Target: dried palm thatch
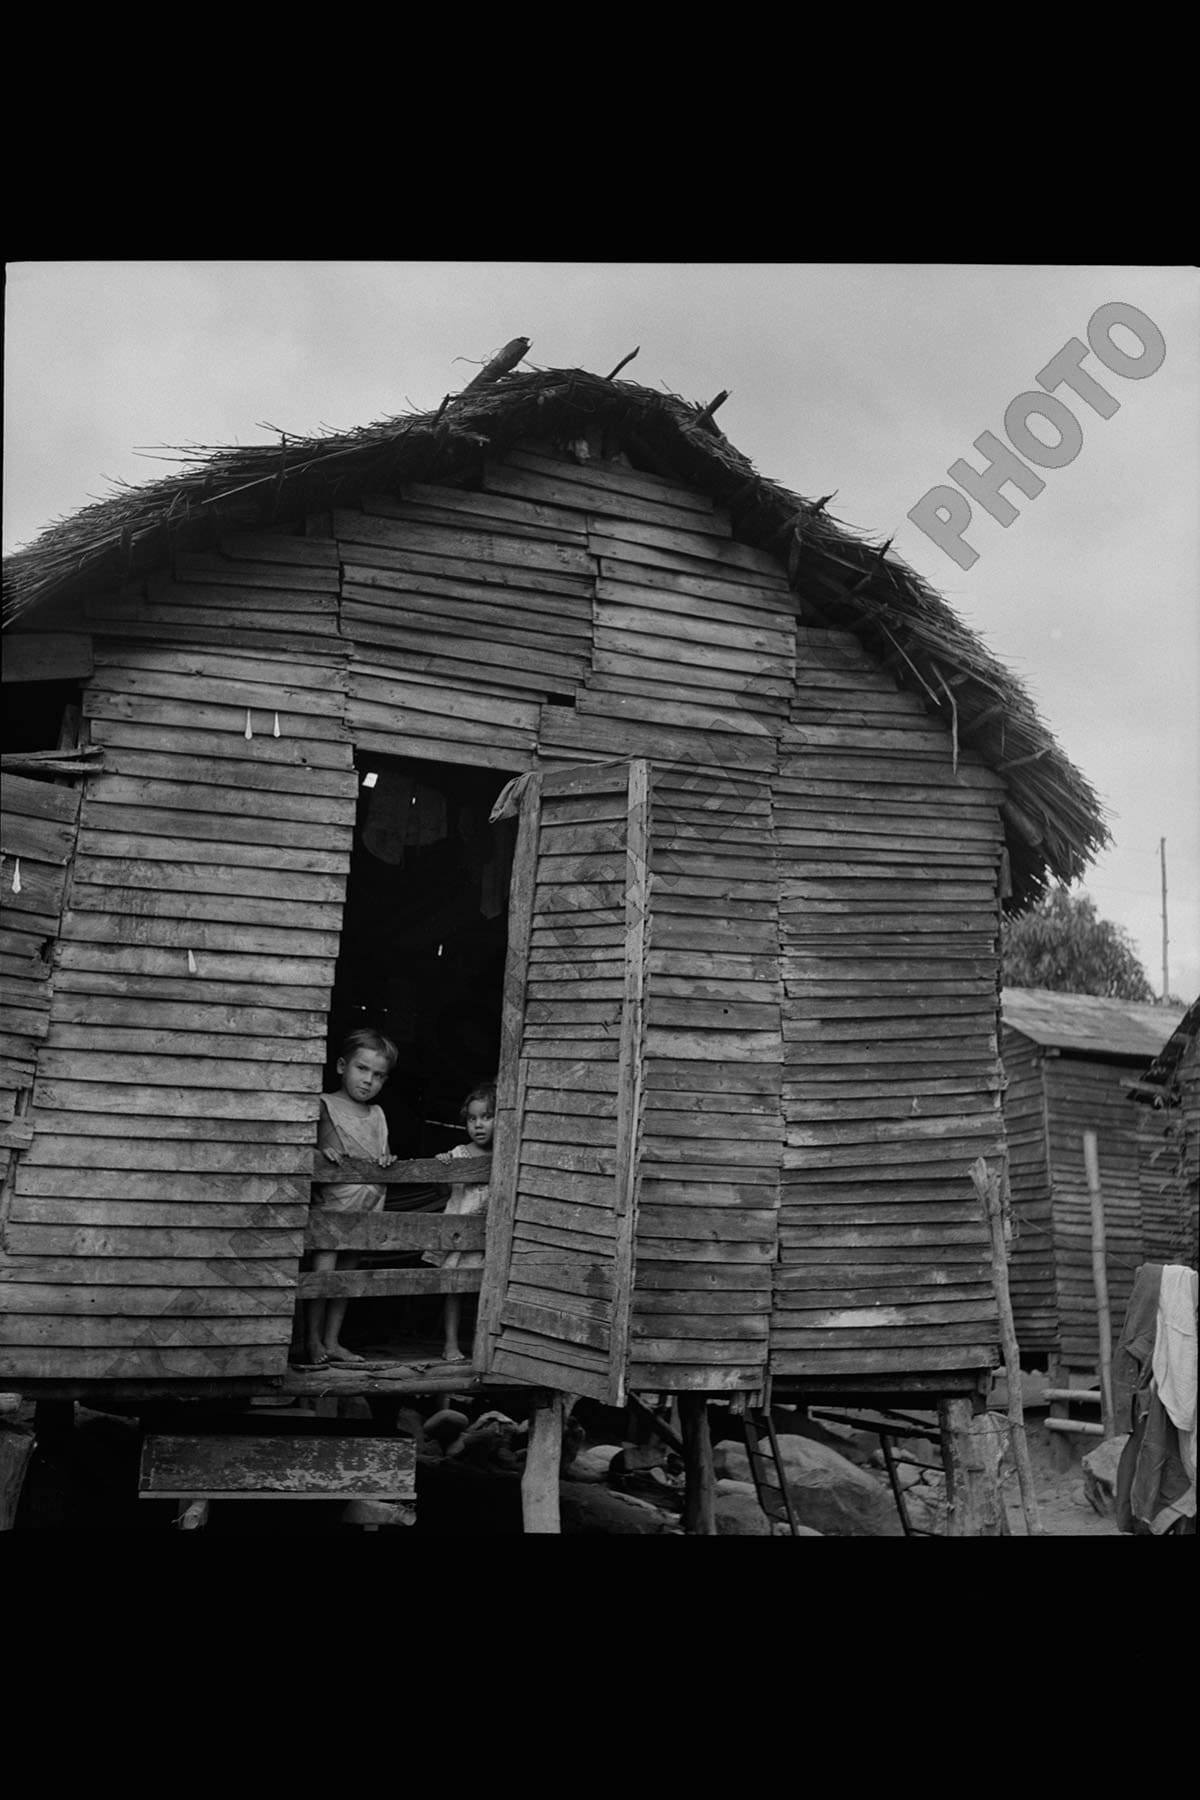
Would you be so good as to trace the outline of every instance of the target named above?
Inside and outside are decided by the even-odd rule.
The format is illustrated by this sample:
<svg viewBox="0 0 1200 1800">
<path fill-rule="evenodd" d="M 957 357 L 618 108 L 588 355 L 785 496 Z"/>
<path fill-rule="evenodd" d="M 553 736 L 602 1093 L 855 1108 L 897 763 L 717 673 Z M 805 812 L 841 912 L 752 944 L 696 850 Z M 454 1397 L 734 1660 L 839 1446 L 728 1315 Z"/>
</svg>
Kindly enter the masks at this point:
<svg viewBox="0 0 1200 1800">
<path fill-rule="evenodd" d="M 65 599 L 166 564 L 174 550 L 216 542 L 231 529 L 295 522 L 370 491 L 392 490 L 407 481 L 469 484 L 478 477 L 484 458 L 530 436 L 572 445 L 602 432 L 605 448 L 621 448 L 636 466 L 692 484 L 729 511 L 737 538 L 773 554 L 785 569 L 805 619 L 853 633 L 902 685 L 914 685 L 960 744 L 974 749 L 1005 781 L 1014 899 L 1021 906 L 1035 899 L 1050 879 L 1073 882 L 1109 839 L 1098 797 L 1062 752 L 1023 688 L 935 591 L 897 558 L 827 514 L 826 499 L 809 501 L 762 477 L 712 422 L 719 399 L 699 408 L 676 396 L 579 370 L 534 370 L 480 377 L 434 412 L 398 415 L 350 432 L 235 448 L 192 446 L 162 453 L 181 462 L 178 474 L 121 491 L 54 525 L 6 562 L 5 623 L 52 599 Z"/>
</svg>

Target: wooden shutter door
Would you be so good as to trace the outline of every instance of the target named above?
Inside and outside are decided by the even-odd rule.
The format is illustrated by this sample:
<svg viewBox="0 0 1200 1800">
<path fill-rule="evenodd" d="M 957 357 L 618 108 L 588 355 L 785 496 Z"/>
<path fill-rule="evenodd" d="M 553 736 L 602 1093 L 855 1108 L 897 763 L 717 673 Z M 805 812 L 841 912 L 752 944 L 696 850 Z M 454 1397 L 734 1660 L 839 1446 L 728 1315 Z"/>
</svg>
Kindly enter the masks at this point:
<svg viewBox="0 0 1200 1800">
<path fill-rule="evenodd" d="M 510 933 L 489 1226 L 478 1355 L 491 1373 L 619 1403 L 623 1398 L 629 1322 L 642 1068 L 649 764 L 641 761 L 542 772 L 525 778 L 509 920 Z"/>
</svg>

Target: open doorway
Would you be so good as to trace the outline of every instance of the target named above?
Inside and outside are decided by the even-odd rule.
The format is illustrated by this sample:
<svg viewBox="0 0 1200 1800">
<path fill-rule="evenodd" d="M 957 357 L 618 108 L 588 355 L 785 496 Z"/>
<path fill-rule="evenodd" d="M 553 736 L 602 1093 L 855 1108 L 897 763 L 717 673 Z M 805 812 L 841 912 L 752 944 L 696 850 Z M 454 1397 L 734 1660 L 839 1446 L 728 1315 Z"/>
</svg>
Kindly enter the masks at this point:
<svg viewBox="0 0 1200 1800">
<path fill-rule="evenodd" d="M 378 1099 L 387 1117 L 391 1150 L 404 1160 L 436 1156 L 467 1140 L 458 1115 L 467 1092 L 482 1082 L 496 1080 L 507 939 L 509 884 L 516 837 L 516 820 L 489 823 L 490 808 L 511 776 L 500 771 L 362 753 L 356 760 L 360 778 L 355 834 L 330 1012 L 325 1089 L 335 1088 L 338 1047 L 356 1027 L 373 1026 L 397 1044 L 399 1061 Z M 442 1303 L 434 1296 L 353 1301 L 346 1323 L 346 1342 L 421 1341 L 437 1337 Z M 437 1190 L 389 1187 L 386 1210 L 406 1210 L 437 1199 Z M 366 1266 L 402 1262 L 404 1257 L 367 1257 Z"/>
</svg>

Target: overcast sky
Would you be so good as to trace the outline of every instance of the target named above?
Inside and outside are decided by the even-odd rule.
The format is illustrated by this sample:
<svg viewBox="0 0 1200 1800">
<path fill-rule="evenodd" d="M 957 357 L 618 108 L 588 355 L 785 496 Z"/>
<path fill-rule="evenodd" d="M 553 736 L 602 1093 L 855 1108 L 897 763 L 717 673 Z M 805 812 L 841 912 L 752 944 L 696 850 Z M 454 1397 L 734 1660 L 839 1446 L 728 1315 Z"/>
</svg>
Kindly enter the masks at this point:
<svg viewBox="0 0 1200 1800">
<path fill-rule="evenodd" d="M 1044 720 L 1105 801 L 1115 841 L 1082 883 L 1102 914 L 1128 929 L 1156 992 L 1162 988 L 1161 838 L 1166 840 L 1170 988 L 1188 1000 L 1200 992 L 1200 604 L 1200 275 L 1182 267 L 417 262 L 26 261 L 6 267 L 4 553 L 124 481 L 148 482 L 171 470 L 145 453 L 166 445 L 224 445 L 353 428 L 396 413 L 433 408 L 511 337 L 531 338 L 530 365 L 608 371 L 640 345 L 624 377 L 701 403 L 728 388 L 720 427 L 762 474 L 811 499 L 836 489 L 833 516 L 882 539 L 935 587 L 1027 686 Z M 1089 320 L 1114 300 L 1139 309 L 1166 341 L 1162 366 L 1139 378 L 1111 371 L 1090 352 L 1080 366 L 1120 404 L 1106 419 L 1060 386 L 1083 440 L 1070 463 L 1039 469 L 1045 486 L 1035 499 L 1005 488 L 1019 515 L 1004 528 L 977 503 L 964 537 L 978 559 L 965 571 L 906 515 L 957 459 L 985 466 L 973 442 L 986 430 L 1003 436 L 1006 410 L 1071 338 L 1087 341 Z M 1116 325 L 1109 342 L 1132 358 L 1140 346 Z"/>
</svg>

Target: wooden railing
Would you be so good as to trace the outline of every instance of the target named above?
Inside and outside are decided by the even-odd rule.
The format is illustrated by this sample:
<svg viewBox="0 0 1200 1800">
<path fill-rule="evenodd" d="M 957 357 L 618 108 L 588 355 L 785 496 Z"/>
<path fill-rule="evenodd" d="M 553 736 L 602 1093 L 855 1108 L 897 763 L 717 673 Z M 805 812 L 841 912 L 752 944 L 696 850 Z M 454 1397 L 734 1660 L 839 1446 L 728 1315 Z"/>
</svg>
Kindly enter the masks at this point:
<svg viewBox="0 0 1200 1800">
<path fill-rule="evenodd" d="M 446 1217 L 441 1210 L 445 1200 L 415 1199 L 411 1210 L 342 1213 L 313 1205 L 304 1241 L 307 1250 L 328 1249 L 376 1253 L 410 1253 L 430 1249 L 483 1250 L 487 1223 L 484 1215 Z M 298 1299 L 371 1297 L 478 1292 L 483 1279 L 480 1267 L 446 1270 L 430 1265 L 424 1268 L 339 1270 L 301 1275 L 297 1289 Z M 320 1153 L 314 1159 L 313 1180 L 323 1185 L 365 1183 L 388 1186 L 463 1183 L 483 1186 L 490 1178 L 491 1158 L 486 1156 L 458 1159 L 451 1164 L 432 1158 L 397 1162 L 384 1169 L 371 1162 L 346 1159 L 334 1166 Z"/>
</svg>

